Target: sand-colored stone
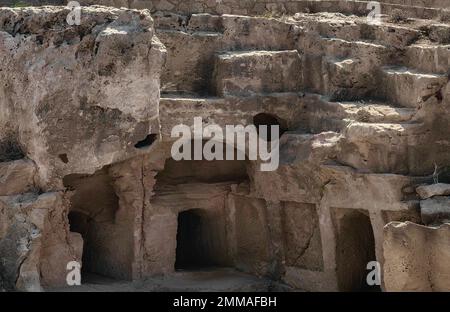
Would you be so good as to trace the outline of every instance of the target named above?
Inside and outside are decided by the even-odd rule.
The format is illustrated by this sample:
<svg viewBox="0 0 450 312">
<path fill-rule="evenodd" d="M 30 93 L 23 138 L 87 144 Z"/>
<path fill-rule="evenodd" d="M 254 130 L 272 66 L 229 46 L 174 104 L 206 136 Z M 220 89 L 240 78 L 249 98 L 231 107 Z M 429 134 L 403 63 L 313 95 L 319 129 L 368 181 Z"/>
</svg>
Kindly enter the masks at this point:
<svg viewBox="0 0 450 312">
<path fill-rule="evenodd" d="M 417 186 L 416 191 L 419 195 L 421 199 L 426 199 L 435 196 L 443 196 L 450 195 L 450 184 L 441 183 L 438 183 L 434 184 Z"/>
<path fill-rule="evenodd" d="M 80 26 L 66 24 L 67 7 L 37 7 L 45 1 L 30 1 L 34 8 L 0 8 L 0 227 L 0 290 L 77 290 L 66 286 L 67 262 L 78 261 L 82 266 L 83 290 L 257 290 L 360 291 L 450 290 L 448 266 L 448 167 L 450 163 L 448 56 L 450 32 L 444 1 L 382 0 L 383 15 L 380 24 L 368 23 L 366 2 L 329 0 L 311 1 L 230 1 L 121 0 L 96 2 L 82 1 Z M 173 160 L 171 153 L 173 127 L 182 124 L 194 128 L 194 117 L 202 117 L 202 126 L 278 124 L 281 129 L 279 166 L 273 171 L 260 171 L 262 160 Z M 378 261 L 382 268 L 381 285 L 370 286 L 366 284 L 367 262 Z"/>
<path fill-rule="evenodd" d="M 384 255 L 386 260 L 384 270 L 384 277 L 386 290 L 391 291 L 447 291 L 450 286 L 450 268 L 448 264 L 450 260 L 449 234 L 450 224 L 445 224 L 435 227 L 428 227 L 409 222 L 402 223 L 398 222 L 393 222 L 386 225 L 385 230 Z"/>
</svg>

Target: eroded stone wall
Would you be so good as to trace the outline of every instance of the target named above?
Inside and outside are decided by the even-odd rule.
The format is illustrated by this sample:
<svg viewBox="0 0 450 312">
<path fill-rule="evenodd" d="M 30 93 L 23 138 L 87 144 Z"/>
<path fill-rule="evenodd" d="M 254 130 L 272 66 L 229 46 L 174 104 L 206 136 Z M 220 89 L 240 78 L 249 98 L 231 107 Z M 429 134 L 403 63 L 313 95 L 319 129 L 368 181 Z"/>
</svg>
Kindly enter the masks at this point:
<svg viewBox="0 0 450 312">
<path fill-rule="evenodd" d="M 142 11 L 101 7 L 83 7 L 81 26 L 66 26 L 67 7 L 0 9 L 0 59 L 2 64 L 0 94 L 0 251 L 4 260 L 0 265 L 1 288 L 36 290 L 65 284 L 67 261 L 84 261 L 84 268 L 113 278 L 141 280 L 157 275 L 172 276 L 195 259 L 186 250 L 197 250 L 200 268 L 211 265 L 231 267 L 292 288 L 312 291 L 365 290 L 366 263 L 377 260 L 383 268 L 381 290 L 441 290 L 449 287 L 439 276 L 447 276 L 448 248 L 441 232 L 446 228 L 449 176 L 445 169 L 450 163 L 447 134 L 450 130 L 448 117 L 449 87 L 448 79 L 450 31 L 448 24 L 425 19 L 399 22 L 386 15 L 378 26 L 368 23 L 365 16 L 313 12 L 334 11 L 364 15 L 365 3 L 322 1 L 297 1 L 309 12 L 281 18 L 228 15 L 191 14 L 190 2 L 172 3 L 168 0 L 145 5 L 165 5 L 161 12 Z M 280 164 L 274 171 L 260 171 L 260 161 L 175 161 L 171 159 L 172 129 L 177 124 L 192 126 L 194 117 L 203 117 L 203 126 L 275 123 L 281 125 Z M 440 10 L 406 6 L 416 17 L 437 14 Z M 402 263 L 409 263 L 421 274 L 408 276 Z M 209 3 L 194 10 L 215 10 L 217 2 Z M 411 248 L 399 247 L 405 240 L 418 243 Z M 427 239 L 434 247 L 425 250 Z M 260 15 L 247 10 L 239 14 Z M 123 6 L 138 4 L 126 1 Z M 424 258 L 412 257 L 419 252 Z"/>
<path fill-rule="evenodd" d="M 71 175 L 91 174 L 107 165 L 122 159 L 138 155 L 143 150 L 134 146 L 152 133 L 158 133 L 159 78 L 165 50 L 154 36 L 153 21 L 148 12 L 128 11 L 110 8 L 86 8 L 82 11 L 83 27 L 67 27 L 66 17 L 70 10 L 62 7 L 0 9 L 1 23 L 0 36 L 1 80 L 5 82 L 0 88 L 1 100 L 0 144 L 2 153 L 1 199 L 2 213 L 0 242 L 3 260 L 0 272 L 5 289 L 38 290 L 42 286 L 66 284 L 67 264 L 71 260 L 81 261 L 84 242 L 80 234 L 70 230 L 68 217 L 71 209 L 79 209 L 62 190 L 68 190 L 74 186 L 63 184 L 63 177 Z M 131 264 L 134 260 L 133 254 L 123 249 L 123 257 L 130 257 L 129 266 L 120 277 L 132 278 Z M 134 213 L 131 225 L 126 232 L 130 239 L 125 245 L 133 248 Z M 120 209 L 111 213 L 109 220 L 121 223 Z M 120 256 L 120 252 L 110 250 L 100 241 L 107 254 Z M 87 200 L 90 195 L 81 198 L 81 208 L 88 209 Z M 119 260 L 105 266 L 107 271 L 114 270 Z M 94 181 L 93 190 L 99 191 L 99 185 Z M 128 236 L 116 233 L 122 240 Z M 109 191 L 104 193 L 104 198 L 110 195 Z M 122 97 L 130 99 L 126 104 Z M 110 206 L 108 197 L 105 205 Z"/>
<path fill-rule="evenodd" d="M 150 9 L 152 12 L 159 11 L 171 12 L 181 14 L 205 13 L 216 14 L 229 14 L 255 16 L 264 16 L 268 17 L 275 16 L 292 15 L 298 12 L 314 13 L 321 12 L 339 12 L 347 14 L 367 15 L 373 8 L 368 1 L 338 0 L 263 0 L 190 0 L 183 1 L 179 0 L 134 0 L 130 1 L 120 0 L 80 0 L 79 2 L 84 5 L 101 5 L 132 8 L 139 9 Z M 448 3 L 444 0 L 379 0 L 382 15 L 383 14 L 394 14 L 401 17 L 433 18 L 437 19 L 448 16 Z"/>
<path fill-rule="evenodd" d="M 427 227 L 413 223 L 391 222 L 385 228 L 385 235 L 384 252 L 386 260 L 385 267 L 385 277 L 386 289 L 390 291 L 448 291 L 449 288 L 450 274 L 448 263 L 449 255 L 448 244 L 449 246 L 449 223 L 435 227 Z"/>
<path fill-rule="evenodd" d="M 66 17 L 69 12 L 66 8 L 48 8 L 42 9 L 37 8 L 17 9 L 1 9 L 1 41 L 0 54 L 2 64 L 1 79 L 8 82 L 2 88 L 2 110 L 6 115 L 1 122 L 0 141 L 9 140 L 19 144 L 23 152 L 37 164 L 42 189 L 62 188 L 60 177 L 72 173 L 92 173 L 106 165 L 136 154 L 137 150 L 134 145 L 151 133 L 158 133 L 159 78 L 164 52 L 158 41 L 154 37 L 153 22 L 148 12 L 121 11 L 117 9 L 84 8 L 82 13 L 83 19 L 81 27 L 66 27 Z M 128 98 L 125 104 L 122 98 Z"/>
</svg>

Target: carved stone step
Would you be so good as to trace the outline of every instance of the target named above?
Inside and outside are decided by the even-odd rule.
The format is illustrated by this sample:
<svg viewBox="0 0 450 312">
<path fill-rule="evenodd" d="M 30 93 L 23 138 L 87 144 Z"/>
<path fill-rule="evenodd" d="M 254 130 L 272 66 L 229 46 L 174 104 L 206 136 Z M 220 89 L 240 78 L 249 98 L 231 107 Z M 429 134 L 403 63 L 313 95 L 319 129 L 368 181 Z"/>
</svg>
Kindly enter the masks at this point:
<svg viewBox="0 0 450 312">
<path fill-rule="evenodd" d="M 440 90 L 448 81 L 447 75 L 421 73 L 407 68 L 397 68 L 387 67 L 382 70 L 382 77 L 385 83 L 385 95 L 388 100 L 398 105 L 405 107 L 417 107 L 430 98 L 434 96 L 439 100 L 443 99 Z"/>
<path fill-rule="evenodd" d="M 394 107 L 381 103 L 346 102 L 336 102 L 335 105 L 338 106 L 338 109 L 343 111 L 347 119 L 350 119 L 361 122 L 378 123 L 399 123 L 406 122 L 411 120 L 416 110 L 411 108 L 400 108 Z"/>
<path fill-rule="evenodd" d="M 405 47 L 421 36 L 420 31 L 409 26 L 405 25 L 398 25 L 387 22 L 386 17 L 379 25 L 375 24 L 369 24 L 366 18 L 368 10 L 364 9 L 365 11 L 364 17 L 355 21 L 338 15 L 325 13 L 321 14 L 308 14 L 298 13 L 294 18 L 308 30 L 312 29 L 323 37 L 344 39 L 350 41 L 369 41 L 374 43 L 397 48 Z M 347 4 L 351 1 L 345 1 Z"/>
<path fill-rule="evenodd" d="M 429 73 L 434 73 L 447 74 L 450 68 L 450 45 L 424 44 L 415 44 L 408 47 L 406 51 L 406 62 L 409 67 L 414 68 L 421 71 Z"/>
<path fill-rule="evenodd" d="M 303 108 L 303 93 L 277 93 L 240 97 L 228 97 L 224 98 L 212 97 L 197 97 L 190 95 L 173 95 L 163 94 L 160 101 L 160 113 L 161 119 L 165 121 L 161 126 L 161 132 L 164 141 L 170 139 L 171 132 L 173 127 L 180 124 L 185 124 L 193 127 L 194 117 L 201 117 L 205 127 L 206 125 L 218 125 L 223 128 L 229 125 L 239 125 L 246 126 L 254 123 L 253 118 L 260 113 L 268 114 L 276 117 L 283 128 L 290 129 L 306 125 L 305 119 L 306 117 Z"/>
<path fill-rule="evenodd" d="M 450 4 L 446 1 L 438 0 L 384 0 L 381 2 L 388 4 L 393 4 L 404 5 L 421 7 L 440 8 L 448 8 L 448 4 Z"/>
<path fill-rule="evenodd" d="M 450 222 L 450 197 L 446 196 L 434 196 L 436 197 L 429 198 L 420 202 L 421 214 L 422 220 L 424 224 L 441 224 L 445 222 Z"/>
<path fill-rule="evenodd" d="M 408 157 L 408 150 L 415 140 L 416 130 L 420 128 L 421 124 L 376 123 L 371 123 L 351 122 L 342 132 L 343 140 L 340 151 L 337 158 L 340 162 L 351 166 L 355 168 L 365 169 L 371 172 L 388 172 L 405 174 L 409 172 L 410 164 L 410 160 Z"/>
<path fill-rule="evenodd" d="M 326 97 L 314 95 L 308 95 L 306 100 L 308 104 L 307 109 L 311 128 L 313 132 L 328 131 L 340 131 L 351 122 L 374 123 L 406 123 L 411 121 L 416 111 L 415 109 L 411 108 L 396 107 L 386 103 L 375 101 L 347 101 L 337 102 L 329 101 Z"/>
<path fill-rule="evenodd" d="M 251 51 L 229 52 L 216 56 L 215 71 L 214 76 L 217 94 L 221 96 L 249 96 L 261 93 L 288 92 L 299 91 L 301 86 L 301 59 L 297 50 L 288 50 L 286 51 Z"/>
<path fill-rule="evenodd" d="M 351 41 L 338 38 L 330 38 L 322 37 L 320 43 L 321 49 L 325 55 L 330 56 L 334 56 L 339 58 L 358 57 L 364 58 L 366 62 L 375 63 L 375 62 L 381 64 L 386 61 L 390 54 L 391 50 L 384 45 L 376 43 L 365 41 L 359 40 Z"/>
</svg>

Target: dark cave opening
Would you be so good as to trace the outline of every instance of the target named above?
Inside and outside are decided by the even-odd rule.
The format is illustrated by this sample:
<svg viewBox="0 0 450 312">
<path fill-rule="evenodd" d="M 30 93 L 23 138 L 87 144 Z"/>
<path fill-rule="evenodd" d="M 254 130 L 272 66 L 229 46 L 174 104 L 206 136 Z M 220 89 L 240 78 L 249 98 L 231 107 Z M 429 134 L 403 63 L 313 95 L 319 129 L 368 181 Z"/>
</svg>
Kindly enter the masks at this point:
<svg viewBox="0 0 450 312">
<path fill-rule="evenodd" d="M 25 157 L 25 155 L 20 146 L 19 143 L 14 140 L 10 139 L 6 139 L 4 140 L 0 140 L 0 162 L 4 162 L 17 160 L 21 159 Z"/>
<path fill-rule="evenodd" d="M 380 286 L 369 286 L 366 279 L 369 272 L 367 269 L 367 264 L 372 261 L 376 261 L 375 246 L 375 242 L 372 225 L 367 212 L 351 209 L 339 209 L 342 214 L 339 219 L 336 253 L 337 261 L 337 270 L 338 284 L 340 291 L 361 291 L 365 292 L 380 291 Z"/>
<path fill-rule="evenodd" d="M 148 147 L 152 145 L 157 139 L 157 134 L 149 134 L 142 140 L 138 142 L 134 145 L 136 149 L 137 148 L 140 149 Z"/>
<path fill-rule="evenodd" d="M 88 244 L 88 236 L 90 217 L 86 214 L 81 212 L 75 211 L 71 211 L 68 215 L 70 230 L 71 232 L 80 233 L 83 239 L 82 273 L 82 278 L 83 278 L 82 282 L 86 282 L 85 278 L 87 273 L 91 272 L 93 270 L 89 267 L 89 263 L 87 260 L 87 256 L 89 249 L 87 246 Z"/>
<path fill-rule="evenodd" d="M 82 268 L 82 282 L 90 282 L 95 280 L 99 277 L 122 280 L 131 280 L 133 253 L 133 235 L 132 226 L 123 215 L 118 216 L 119 200 L 115 192 L 112 179 L 108 172 L 108 168 L 104 168 L 91 175 L 74 174 L 64 177 L 64 185 L 73 192 L 68 218 L 71 232 L 76 232 L 81 234 L 83 241 Z"/>
<path fill-rule="evenodd" d="M 178 227 L 176 241 L 177 239 L 175 270 L 196 270 L 216 266 L 217 264 L 214 258 L 214 252 L 210 240 L 208 220 L 205 214 L 201 209 L 190 209 L 192 210 L 183 211 L 178 214 Z"/>
<path fill-rule="evenodd" d="M 63 163 L 67 164 L 69 162 L 68 155 L 64 153 L 65 154 L 62 154 L 58 155 L 58 156 Z"/>
<path fill-rule="evenodd" d="M 253 117 L 253 123 L 256 127 L 259 135 L 260 128 L 258 127 L 263 126 L 267 126 L 267 138 L 261 137 L 266 141 L 272 141 L 272 138 L 275 138 L 272 132 L 271 126 L 278 126 L 279 128 L 279 136 L 280 138 L 282 134 L 287 131 L 286 127 L 276 116 L 269 114 L 265 113 L 261 113 L 256 115 Z"/>
<path fill-rule="evenodd" d="M 247 164 L 246 160 L 184 160 L 177 161 L 170 158 L 165 161 L 164 170 L 157 173 L 152 202 L 154 207 L 168 213 L 167 217 L 176 222 L 173 234 L 168 238 L 164 238 L 168 244 L 175 243 L 171 250 L 170 259 L 173 263 L 173 268 L 177 271 L 208 271 L 223 268 L 234 267 L 227 229 L 228 223 L 228 211 L 226 199 L 227 194 L 232 185 L 247 185 L 248 181 Z"/>
</svg>

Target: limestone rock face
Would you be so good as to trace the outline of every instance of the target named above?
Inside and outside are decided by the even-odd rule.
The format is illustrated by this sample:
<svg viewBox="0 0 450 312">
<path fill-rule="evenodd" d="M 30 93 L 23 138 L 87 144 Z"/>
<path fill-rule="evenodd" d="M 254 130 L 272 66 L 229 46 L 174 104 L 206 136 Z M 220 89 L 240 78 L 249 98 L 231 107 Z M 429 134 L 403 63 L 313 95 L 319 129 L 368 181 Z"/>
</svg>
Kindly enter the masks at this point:
<svg viewBox="0 0 450 312">
<path fill-rule="evenodd" d="M 66 285 L 67 263 L 71 261 L 81 261 L 84 243 L 80 233 L 70 232 L 68 219 L 70 192 L 65 195 L 58 192 L 37 192 L 63 189 L 63 176 L 75 173 L 91 173 L 106 165 L 138 155 L 159 133 L 158 109 L 160 72 L 164 62 L 165 48 L 154 35 L 153 22 L 148 11 L 125 10 L 103 7 L 82 7 L 80 25 L 69 25 L 66 20 L 70 11 L 64 7 L 44 7 L 40 8 L 0 8 L 0 79 L 3 83 L 0 87 L 0 248 L 0 288 L 36 291 L 50 285 Z"/>
<path fill-rule="evenodd" d="M 70 232 L 70 227 L 68 217 L 69 209 L 69 205 L 67 201 L 66 195 L 58 193 L 52 205 L 47 205 L 47 213 L 44 219 L 44 224 L 41 236 L 42 242 L 40 250 L 40 256 L 36 259 L 40 274 L 40 284 L 44 287 L 51 285 L 57 286 L 66 285 L 67 268 L 67 264 L 72 261 L 76 261 L 82 264 L 83 245 L 84 243 L 80 233 Z"/>
<path fill-rule="evenodd" d="M 427 185 L 423 185 L 416 188 L 416 191 L 419 195 L 421 199 L 426 199 L 435 196 L 450 195 L 450 184 L 441 183 L 437 183 L 435 184 Z"/>
<path fill-rule="evenodd" d="M 384 276 L 385 286 L 387 291 L 448 291 L 450 287 L 450 224 L 445 224 L 438 227 L 428 227 L 409 222 L 391 222 L 385 226 L 384 233 L 385 240 L 383 245 L 385 262 L 384 267 Z"/>
<path fill-rule="evenodd" d="M 0 289 L 35 291 L 66 287 L 67 263 L 77 261 L 82 267 L 83 289 L 120 290 L 137 288 L 157 290 L 168 289 L 214 290 L 235 288 L 219 283 L 216 278 L 235 279 L 225 271 L 238 270 L 253 277 L 239 280 L 246 285 L 235 289 L 296 289 L 309 291 L 412 290 L 449 290 L 449 227 L 450 187 L 446 184 L 429 185 L 435 179 L 449 182 L 450 146 L 450 87 L 448 71 L 450 27 L 436 1 L 429 1 L 429 9 L 419 0 L 384 0 L 380 24 L 369 23 L 365 1 L 223 0 L 89 0 L 81 1 L 80 25 L 69 25 L 67 17 L 75 13 L 64 7 L 0 8 Z M 235 126 L 280 126 L 279 153 L 274 153 L 273 171 L 261 171 L 263 146 L 259 141 L 259 157 L 233 157 L 238 141 L 225 143 L 232 148 L 225 159 L 207 160 L 198 153 L 211 141 L 193 139 L 193 159 L 175 160 L 171 155 L 177 124 L 195 130 L 201 122 L 201 128 Z M 375 262 L 385 272 L 380 285 L 368 285 L 367 267 Z M 399 4 L 411 20 L 398 22 L 399 16 L 388 16 Z M 29 0 L 26 4 L 64 4 L 59 0 Z M 98 276 L 108 277 L 107 285 L 98 285 Z M 264 283 L 250 284 L 258 275 Z M 228 269 L 200 273 L 213 267 Z M 247 135 L 256 140 L 261 131 Z M 110 7 L 88 6 L 100 2 Z M 220 154 L 220 144 L 213 149 Z"/>
<path fill-rule="evenodd" d="M 36 172 L 35 164 L 31 161 L 22 159 L 20 160 L 0 163 L 0 196 L 4 196 L 18 194 L 26 192 L 33 190 L 35 181 L 34 179 Z"/>
<path fill-rule="evenodd" d="M 8 196 L 0 196 L 0 252 L 2 259 L 0 266 L 0 280 L 3 284 L 3 287 L 10 290 L 15 289 L 31 291 L 36 291 L 41 290 L 41 282 L 40 259 L 42 246 L 50 242 L 43 240 L 43 234 L 45 233 L 46 221 L 50 213 L 60 206 L 60 195 L 56 193 L 50 193 L 39 196 L 32 193 L 27 193 L 22 195 Z M 59 261 L 68 260 L 59 257 Z M 63 235 L 59 237 L 63 240 Z"/>
<path fill-rule="evenodd" d="M 285 234 L 286 264 L 291 266 L 318 271 L 323 269 L 323 259 L 321 253 L 321 245 L 320 234 L 317 215 L 314 205 L 305 205 L 302 207 L 289 202 L 285 204 L 283 212 L 283 218 Z"/>
<path fill-rule="evenodd" d="M 245 96 L 257 93 L 290 92 L 300 90 L 301 74 L 301 61 L 299 53 L 295 50 L 291 51 L 267 51 L 231 52 L 219 55 L 216 63 L 215 74 L 217 94 L 222 96 L 237 95 Z"/>
<path fill-rule="evenodd" d="M 421 212 L 422 221 L 426 224 L 434 224 L 441 223 L 446 221 L 450 221 L 450 197 L 442 196 L 435 196 L 435 197 L 424 200 L 420 202 Z"/>
<path fill-rule="evenodd" d="M 0 9 L 0 80 L 5 81 L 0 88 L 0 111 L 2 115 L 0 123 L 0 142 L 7 139 L 18 142 L 25 154 L 37 164 L 41 186 L 48 188 L 52 186 L 61 186 L 58 177 L 71 172 L 87 173 L 113 162 L 135 155 L 137 151 L 134 145 L 152 133 L 158 133 L 159 76 L 165 51 L 154 36 L 153 21 L 148 11 L 123 10 L 103 7 L 82 8 L 80 25 L 68 25 L 66 18 L 70 11 L 63 7 L 44 7 L 39 8 Z"/>
</svg>

